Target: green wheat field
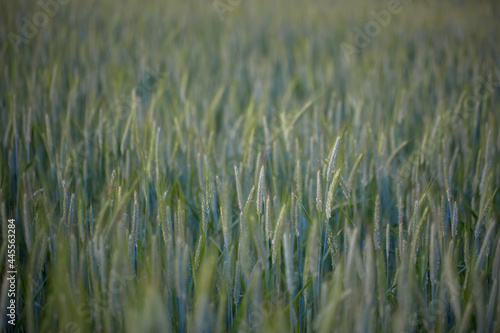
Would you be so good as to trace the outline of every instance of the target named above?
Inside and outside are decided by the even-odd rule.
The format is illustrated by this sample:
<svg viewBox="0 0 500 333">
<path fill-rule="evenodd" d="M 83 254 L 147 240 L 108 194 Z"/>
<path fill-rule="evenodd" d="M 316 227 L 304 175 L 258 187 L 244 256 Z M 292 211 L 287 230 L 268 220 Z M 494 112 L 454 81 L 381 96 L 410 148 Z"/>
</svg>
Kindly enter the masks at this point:
<svg viewBox="0 0 500 333">
<path fill-rule="evenodd" d="M 175 1 L 171 0 L 40 0 L 0 1 L 0 277 L 0 332 L 499 332 L 500 328 L 500 6 L 499 1 L 423 0 L 286 1 L 240 0 Z"/>
</svg>

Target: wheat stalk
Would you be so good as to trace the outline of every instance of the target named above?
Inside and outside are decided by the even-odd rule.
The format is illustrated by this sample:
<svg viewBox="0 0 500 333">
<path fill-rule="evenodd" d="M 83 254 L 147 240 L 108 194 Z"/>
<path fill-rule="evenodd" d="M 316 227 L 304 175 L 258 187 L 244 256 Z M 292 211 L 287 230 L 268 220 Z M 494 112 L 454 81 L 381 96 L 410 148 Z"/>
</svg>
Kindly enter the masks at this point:
<svg viewBox="0 0 500 333">
<path fill-rule="evenodd" d="M 452 231 L 451 233 L 453 238 L 457 236 L 458 230 L 458 208 L 455 200 L 453 208 L 452 223 Z"/>
<path fill-rule="evenodd" d="M 234 166 L 235 178 L 237 193 L 238 206 L 241 213 L 243 210 L 243 205 L 244 205 L 243 201 L 243 197 L 241 184 L 240 182 L 238 169 L 235 164 Z"/>
<path fill-rule="evenodd" d="M 380 250 L 380 198 L 377 194 L 375 205 L 374 220 L 374 243 L 375 249 L 376 251 Z"/>
<path fill-rule="evenodd" d="M 327 171 L 326 180 L 326 184 L 330 184 L 331 177 L 333 173 L 335 163 L 339 145 L 340 141 L 340 137 L 341 136 L 337 137 L 335 144 L 331 152 L 328 166 Z"/>
<path fill-rule="evenodd" d="M 319 169 L 317 172 L 316 192 L 316 208 L 320 214 L 321 213 L 322 213 L 323 204 L 322 199 L 323 195 L 322 191 L 321 176 L 321 172 Z"/>
<path fill-rule="evenodd" d="M 271 215 L 271 204 L 270 197 L 268 194 L 267 196 L 265 208 L 265 235 L 266 241 L 271 241 L 272 237 Z"/>
<path fill-rule="evenodd" d="M 32 247 L 31 226 L 30 218 L 28 208 L 28 202 L 27 195 L 26 192 L 23 196 L 23 225 L 26 244 L 28 251 L 29 252 L 30 252 Z M 7 223 L 6 220 L 3 220 L 2 223 Z"/>
<path fill-rule="evenodd" d="M 332 215 L 331 215 L 333 207 L 334 198 L 335 192 L 337 188 L 340 174 L 340 170 L 337 170 L 333 179 L 329 187 L 327 198 L 325 206 L 325 214 L 327 219 L 330 219 Z"/>
<path fill-rule="evenodd" d="M 282 234 L 283 226 L 284 228 L 284 223 L 286 207 L 284 206 L 283 206 L 280 213 L 275 229 L 273 233 L 274 236 L 272 240 L 272 262 L 273 266 L 276 264 L 279 246 L 279 239 Z"/>
<path fill-rule="evenodd" d="M 263 211 L 263 204 L 265 188 L 264 175 L 264 166 L 262 166 L 260 170 L 257 193 L 256 204 L 257 213 L 259 217 L 262 215 Z"/>
</svg>

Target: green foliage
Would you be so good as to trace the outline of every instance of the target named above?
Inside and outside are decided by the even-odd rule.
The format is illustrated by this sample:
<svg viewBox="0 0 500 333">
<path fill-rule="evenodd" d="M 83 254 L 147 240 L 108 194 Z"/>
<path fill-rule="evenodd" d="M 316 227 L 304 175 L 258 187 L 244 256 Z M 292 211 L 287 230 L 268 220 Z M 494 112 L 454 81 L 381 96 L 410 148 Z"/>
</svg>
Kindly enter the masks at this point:
<svg viewBox="0 0 500 333">
<path fill-rule="evenodd" d="M 23 35 L 23 18 L 31 19 L 42 7 L 26 1 L 4 1 L 0 6 L 0 87 L 0 211 L 2 239 L 0 265 L 7 267 L 7 218 L 16 219 L 18 284 L 16 332 L 158 331 L 310 331 L 500 331 L 500 229 L 497 223 L 500 214 L 499 85 L 500 8 L 494 1 L 473 3 L 447 0 L 439 3 L 403 2 L 402 9 L 365 47 L 356 49 L 347 60 L 340 43 L 356 40 L 354 28 L 374 19 L 369 12 L 387 8 L 387 2 L 290 1 L 286 4 L 262 1 L 218 3 L 186 3 L 175 1 L 72 1 L 58 5 L 48 22 L 29 38 Z M 11 42 L 9 31 L 22 37 Z"/>
</svg>

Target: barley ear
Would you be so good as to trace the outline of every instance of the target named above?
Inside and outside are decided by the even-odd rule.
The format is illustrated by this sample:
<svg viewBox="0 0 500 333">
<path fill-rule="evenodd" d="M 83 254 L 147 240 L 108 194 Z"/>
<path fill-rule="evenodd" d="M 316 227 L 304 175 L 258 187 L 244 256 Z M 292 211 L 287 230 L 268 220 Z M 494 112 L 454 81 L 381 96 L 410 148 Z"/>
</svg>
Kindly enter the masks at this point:
<svg viewBox="0 0 500 333">
<path fill-rule="evenodd" d="M 377 194 L 375 206 L 374 221 L 374 246 L 376 251 L 380 250 L 380 198 Z"/>
<path fill-rule="evenodd" d="M 323 197 L 321 179 L 321 172 L 319 169 L 317 172 L 316 192 L 316 207 L 319 213 L 322 213 L 323 206 L 322 197 Z"/>
<path fill-rule="evenodd" d="M 341 136 L 337 137 L 335 144 L 331 152 L 327 172 L 327 176 L 326 183 L 329 184 L 333 173 L 335 163 L 339 145 L 340 141 L 340 137 Z"/>
</svg>

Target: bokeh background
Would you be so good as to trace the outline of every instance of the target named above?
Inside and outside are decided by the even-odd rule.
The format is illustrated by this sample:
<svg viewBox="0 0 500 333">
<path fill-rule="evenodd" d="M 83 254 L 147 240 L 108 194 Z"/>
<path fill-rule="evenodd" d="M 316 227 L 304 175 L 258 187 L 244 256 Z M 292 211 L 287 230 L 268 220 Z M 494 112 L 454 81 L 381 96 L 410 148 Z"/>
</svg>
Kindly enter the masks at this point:
<svg viewBox="0 0 500 333">
<path fill-rule="evenodd" d="M 213 1 L 9 0 L 0 2 L 0 172 L 2 239 L 0 264 L 7 266 L 7 219 L 16 219 L 17 324 L 11 327 L 6 319 L 7 282 L 1 281 L 2 330 L 15 332 L 160 331 L 470 331 L 500 331 L 499 241 L 499 168 L 500 4 L 495 1 L 324 1 L 217 0 Z"/>
</svg>

